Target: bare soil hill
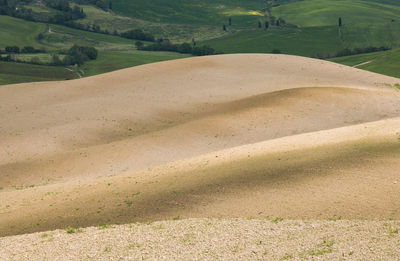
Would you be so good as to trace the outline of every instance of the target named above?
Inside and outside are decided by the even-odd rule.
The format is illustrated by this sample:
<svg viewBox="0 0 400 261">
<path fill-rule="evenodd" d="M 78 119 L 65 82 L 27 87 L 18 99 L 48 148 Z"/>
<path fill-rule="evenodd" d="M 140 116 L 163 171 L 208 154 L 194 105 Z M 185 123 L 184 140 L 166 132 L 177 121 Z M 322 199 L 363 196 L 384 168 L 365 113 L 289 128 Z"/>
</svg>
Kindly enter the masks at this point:
<svg viewBox="0 0 400 261">
<path fill-rule="evenodd" d="M 399 172 L 400 92 L 394 87 L 400 80 L 320 60 L 284 55 L 253 55 L 243 54 L 192 58 L 151 64 L 79 80 L 2 86 L 0 92 L 0 235 L 7 235 L 61 228 L 164 219 L 175 217 L 243 217 L 276 216 L 305 219 L 323 219 L 339 216 L 348 219 L 400 219 L 400 181 Z"/>
</svg>

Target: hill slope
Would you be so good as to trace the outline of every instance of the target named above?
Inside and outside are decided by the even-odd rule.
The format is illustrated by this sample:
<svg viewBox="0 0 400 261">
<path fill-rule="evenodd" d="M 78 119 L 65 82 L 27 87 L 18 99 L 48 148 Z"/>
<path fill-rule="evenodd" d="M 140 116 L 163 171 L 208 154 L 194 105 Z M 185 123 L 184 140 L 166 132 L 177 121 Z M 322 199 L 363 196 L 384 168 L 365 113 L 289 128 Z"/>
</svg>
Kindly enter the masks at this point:
<svg viewBox="0 0 400 261">
<path fill-rule="evenodd" d="M 64 82 L 38 83 L 4 86 L 0 88 L 1 115 L 0 144 L 3 149 L 0 153 L 0 229 L 3 235 L 75 226 L 169 218 L 178 215 L 182 217 L 250 217 L 260 212 L 273 216 L 305 218 L 327 218 L 337 214 L 347 218 L 399 218 L 398 205 L 397 173 L 400 144 L 398 140 L 400 109 L 400 92 L 392 86 L 400 80 L 324 61 L 285 55 L 223 55 L 179 60 L 146 65 L 88 78 Z M 369 190 L 373 182 L 375 190 Z M 291 206 L 283 209 L 282 204 Z M 350 195 L 354 200 L 348 201 Z"/>
</svg>

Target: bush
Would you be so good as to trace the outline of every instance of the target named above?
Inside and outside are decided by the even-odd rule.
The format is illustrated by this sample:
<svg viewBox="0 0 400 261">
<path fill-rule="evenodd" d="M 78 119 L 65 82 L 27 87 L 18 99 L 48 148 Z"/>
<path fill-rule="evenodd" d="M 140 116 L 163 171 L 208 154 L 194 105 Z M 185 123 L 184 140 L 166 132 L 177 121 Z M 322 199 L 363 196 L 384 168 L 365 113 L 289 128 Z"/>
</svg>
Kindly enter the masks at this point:
<svg viewBox="0 0 400 261">
<path fill-rule="evenodd" d="M 193 46 L 187 43 L 177 44 L 170 44 L 169 41 L 158 41 L 160 42 L 150 45 L 141 47 L 139 50 L 152 51 L 165 51 L 183 53 L 187 54 L 191 54 L 197 56 L 211 55 L 216 54 L 215 50 L 212 48 L 208 46 L 200 46 L 202 47 Z"/>
<path fill-rule="evenodd" d="M 20 48 L 17 46 L 7 46 L 5 49 L 6 53 L 20 53 Z"/>
<path fill-rule="evenodd" d="M 68 55 L 64 58 L 63 63 L 65 64 L 72 65 L 74 64 L 81 65 L 85 62 L 89 60 L 93 60 L 97 59 L 98 53 L 97 49 L 93 47 L 83 46 L 74 45 L 69 49 L 67 53 Z"/>
<path fill-rule="evenodd" d="M 131 30 L 121 33 L 120 36 L 124 38 L 131 39 L 154 42 L 155 40 L 154 36 L 148 33 L 143 32 L 141 29 L 133 29 L 135 30 Z"/>
</svg>

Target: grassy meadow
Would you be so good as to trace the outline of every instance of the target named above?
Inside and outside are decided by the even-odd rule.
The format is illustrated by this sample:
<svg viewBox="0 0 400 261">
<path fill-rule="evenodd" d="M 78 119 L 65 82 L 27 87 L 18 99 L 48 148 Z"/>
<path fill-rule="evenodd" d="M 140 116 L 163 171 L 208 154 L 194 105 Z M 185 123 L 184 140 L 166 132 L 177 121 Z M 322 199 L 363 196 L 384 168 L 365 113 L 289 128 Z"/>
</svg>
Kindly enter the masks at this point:
<svg viewBox="0 0 400 261">
<path fill-rule="evenodd" d="M 220 53 L 270 53 L 278 51 L 287 54 L 314 57 L 318 54 L 334 54 L 343 49 L 374 46 L 385 46 L 394 49 L 391 51 L 357 55 L 330 59 L 333 61 L 353 66 L 366 61 L 372 61 L 358 68 L 399 77 L 398 69 L 400 65 L 400 3 L 396 0 L 312 0 L 294 1 L 286 0 L 276 1 L 281 5 L 271 8 L 269 15 L 283 18 L 289 26 L 272 26 L 267 30 L 257 28 L 257 22 L 265 20 L 268 14 L 266 10 L 267 4 L 257 0 L 223 0 L 216 3 L 209 0 L 184 0 L 167 2 L 159 0 L 150 1 L 140 0 L 136 1 L 114 0 L 112 4 L 112 10 L 106 11 L 90 5 L 79 5 L 86 13 L 86 18 L 77 20 L 80 24 L 97 25 L 103 30 L 122 32 L 133 29 L 142 29 L 158 38 L 169 38 L 174 43 L 191 42 L 193 37 L 199 45 L 207 44 Z M 79 30 L 60 25 L 36 23 L 7 16 L 0 16 L 0 48 L 10 45 L 29 46 L 46 49 L 48 54 L 34 54 L 18 55 L 18 59 L 26 62 L 37 56 L 42 63 L 49 63 L 52 53 L 68 49 L 74 44 L 92 46 L 99 50 L 98 60 L 88 62 L 80 68 L 84 77 L 147 63 L 188 57 L 178 53 L 137 51 L 135 41 L 115 36 Z M 0 74 L 0 84 L 43 79 L 42 75 L 33 79 L 30 71 L 40 69 L 34 66 L 26 70 L 26 79 L 22 70 L 17 81 L 14 75 Z M 56 11 L 38 3 L 26 6 L 37 12 L 51 13 Z M 45 79 L 67 79 L 66 75 L 57 73 L 53 75 L 48 74 Z M 337 23 L 340 16 L 344 24 L 339 28 Z M 232 17 L 232 26 L 228 26 L 228 17 Z M 222 31 L 222 24 L 227 24 L 227 31 Z M 40 33 L 44 36 L 41 40 L 36 39 Z M 42 71 L 51 72 L 47 67 Z M 31 66 L 24 63 L 23 68 Z"/>
<path fill-rule="evenodd" d="M 244 30 L 232 35 L 223 38 L 219 38 L 203 42 L 205 44 L 209 45 L 219 51 L 226 53 L 270 53 L 275 49 L 279 49 L 282 53 L 289 54 L 313 57 L 316 53 L 322 53 L 326 51 L 332 52 L 336 52 L 342 49 L 342 46 L 338 36 L 338 29 L 334 26 L 330 26 L 328 27 L 292 28 L 276 28 L 268 30 L 261 29 L 257 30 Z"/>
<path fill-rule="evenodd" d="M 23 20 L 7 16 L 0 15 L 0 47 L 4 47 L 8 45 L 16 45 L 21 47 L 29 45 L 36 47 L 43 47 L 40 43 L 36 41 L 37 34 L 44 32 L 46 28 L 46 25 L 39 23 L 30 22 Z"/>
<path fill-rule="evenodd" d="M 112 71 L 126 68 L 134 66 L 156 62 L 189 57 L 189 55 L 169 52 L 150 52 L 133 50 L 131 51 L 126 51 L 116 52 L 108 51 L 100 52 L 98 58 L 95 60 L 90 61 L 84 64 L 81 68 L 84 73 L 83 77 L 84 76 L 91 76 Z"/>
<path fill-rule="evenodd" d="M 217 26 L 209 25 L 201 26 L 189 24 L 162 23 L 147 21 L 140 19 L 135 19 L 119 15 L 112 12 L 108 12 L 93 6 L 87 5 L 79 5 L 83 9 L 87 16 L 86 18 L 77 20 L 78 23 L 88 25 L 96 24 L 103 30 L 107 29 L 110 33 L 116 31 L 121 32 L 133 29 L 141 29 L 152 34 L 157 38 L 168 38 L 174 42 L 186 42 L 191 41 L 193 37 L 199 41 L 223 36 L 229 34 L 228 32 L 224 32 L 221 26 Z"/>
<path fill-rule="evenodd" d="M 0 48 L 10 45 L 16 45 L 20 47 L 27 46 L 34 46 L 37 48 L 44 48 L 50 53 L 26 54 L 14 54 L 15 58 L 25 62 L 30 60 L 34 57 L 39 58 L 41 63 L 46 63 L 50 62 L 51 54 L 56 51 L 69 49 L 73 44 L 93 46 L 99 50 L 99 56 L 97 60 L 90 61 L 83 65 L 80 69 L 82 76 L 90 76 L 111 71 L 148 63 L 180 58 L 188 57 L 188 55 L 168 52 L 152 52 L 138 51 L 134 45 L 135 41 L 115 36 L 95 33 L 75 29 L 59 25 L 49 25 L 49 31 L 45 24 L 28 22 L 20 19 L 6 16 L 0 16 L 0 24 L 6 24 L 6 27 L 0 26 L 0 33 L 3 37 L 0 38 Z M 62 67 L 47 66 L 22 63 L 1 62 L 0 69 L 0 84 L 8 84 L 25 82 L 55 80 L 61 80 L 77 78 L 78 76 L 73 69 Z M 43 39 L 39 40 L 36 38 L 39 33 L 43 33 Z M 60 58 L 64 57 L 60 54 Z"/>
<path fill-rule="evenodd" d="M 343 25 L 361 25 L 380 24 L 389 22 L 393 19 L 398 20 L 400 19 L 400 6 L 392 4 L 386 4 L 381 1 L 343 0 L 305 0 L 301 1 L 297 1 L 277 7 L 272 9 L 272 15 L 279 17 L 283 17 L 287 22 L 301 27 L 338 25 L 338 18 L 341 17 L 343 21 Z"/>
<path fill-rule="evenodd" d="M 187 0 L 173 1 L 155 0 L 151 1 L 145 0 L 139 0 L 135 1 L 127 0 L 114 0 L 112 6 L 114 12 L 125 16 L 132 17 L 155 22 L 183 24 L 216 25 L 228 24 L 228 18 L 232 16 L 232 23 L 236 26 L 250 26 L 255 25 L 259 17 L 264 16 L 261 10 L 266 7 L 265 1 L 253 0 L 222 0 L 218 1 L 206 0 Z"/>
<path fill-rule="evenodd" d="M 399 68 L 400 60 L 400 48 L 382 52 L 371 53 L 341 57 L 329 59 L 330 61 L 350 66 L 356 66 L 357 68 L 378 73 L 395 77 L 400 78 L 400 72 Z"/>
<path fill-rule="evenodd" d="M 7 84 L 21 83 L 26 82 L 43 81 L 62 80 L 66 80 L 78 78 L 78 75 L 74 72 L 63 67 L 49 66 L 37 65 L 20 63 L 8 62 L 0 62 L 0 85 Z"/>
</svg>

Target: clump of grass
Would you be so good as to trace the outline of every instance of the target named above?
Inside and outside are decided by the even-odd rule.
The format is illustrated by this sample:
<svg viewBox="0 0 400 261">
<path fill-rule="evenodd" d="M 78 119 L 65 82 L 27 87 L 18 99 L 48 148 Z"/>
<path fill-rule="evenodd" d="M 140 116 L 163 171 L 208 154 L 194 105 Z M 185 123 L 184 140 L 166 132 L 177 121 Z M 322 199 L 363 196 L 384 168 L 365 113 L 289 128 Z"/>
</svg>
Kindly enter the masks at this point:
<svg viewBox="0 0 400 261">
<path fill-rule="evenodd" d="M 133 203 L 132 201 L 125 201 L 125 204 L 129 207 L 131 207 Z"/>
<path fill-rule="evenodd" d="M 277 217 L 273 219 L 272 218 L 271 222 L 276 224 L 284 220 L 282 219 L 284 218 L 278 217 Z"/>
<path fill-rule="evenodd" d="M 399 229 L 397 228 L 395 229 L 390 229 L 389 231 L 389 235 L 392 235 L 399 234 Z"/>
<path fill-rule="evenodd" d="M 342 218 L 343 217 L 334 215 L 333 217 L 329 218 L 328 219 L 328 220 L 333 221 L 341 220 Z"/>
<path fill-rule="evenodd" d="M 68 227 L 64 230 L 69 234 L 80 233 L 84 231 L 80 229 L 76 229 L 72 227 Z"/>
<path fill-rule="evenodd" d="M 152 228 L 155 230 L 158 230 L 165 229 L 165 226 L 162 224 L 159 225 Z"/>
<path fill-rule="evenodd" d="M 180 216 L 175 216 L 177 217 L 173 217 L 172 220 L 180 220 Z"/>
<path fill-rule="evenodd" d="M 286 254 L 282 257 L 281 258 L 280 260 L 286 260 L 293 259 L 294 258 L 293 254 Z"/>
<path fill-rule="evenodd" d="M 399 89 L 400 89 L 400 84 L 395 84 L 394 86 Z"/>
<path fill-rule="evenodd" d="M 113 226 L 111 225 L 104 224 L 100 224 L 98 227 L 98 229 L 104 229 L 113 228 Z"/>
<path fill-rule="evenodd" d="M 312 249 L 306 252 L 301 254 L 302 257 L 311 256 L 319 256 L 331 253 L 333 252 L 333 250 L 332 246 L 334 245 L 334 241 L 332 240 L 330 240 L 324 239 L 322 243 L 317 246 L 317 249 Z"/>
</svg>

